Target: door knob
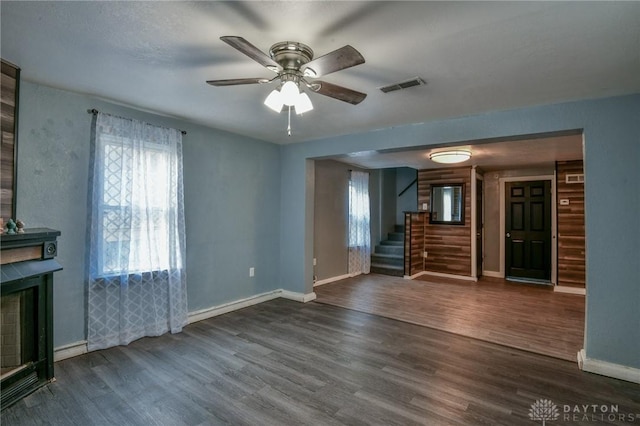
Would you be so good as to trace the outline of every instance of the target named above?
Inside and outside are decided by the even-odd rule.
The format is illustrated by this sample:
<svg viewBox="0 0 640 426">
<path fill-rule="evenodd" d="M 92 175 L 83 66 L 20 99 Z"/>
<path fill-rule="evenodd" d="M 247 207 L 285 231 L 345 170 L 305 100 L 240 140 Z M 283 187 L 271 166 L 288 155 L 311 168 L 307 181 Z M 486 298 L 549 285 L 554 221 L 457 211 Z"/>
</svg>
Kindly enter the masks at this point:
<svg viewBox="0 0 640 426">
<path fill-rule="evenodd" d="M 511 236 L 510 232 L 507 232 L 506 235 L 507 238 L 510 238 Z"/>
</svg>

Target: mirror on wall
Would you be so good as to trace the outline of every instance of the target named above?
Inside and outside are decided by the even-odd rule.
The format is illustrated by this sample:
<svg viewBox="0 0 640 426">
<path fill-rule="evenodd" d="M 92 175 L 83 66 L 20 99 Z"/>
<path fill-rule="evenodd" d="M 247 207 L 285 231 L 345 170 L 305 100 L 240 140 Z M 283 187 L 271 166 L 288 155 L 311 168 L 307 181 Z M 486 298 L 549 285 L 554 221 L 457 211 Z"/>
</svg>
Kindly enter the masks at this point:
<svg viewBox="0 0 640 426">
<path fill-rule="evenodd" d="M 464 184 L 458 183 L 456 184 L 445 184 L 431 185 L 431 191 L 430 202 L 431 206 L 430 213 L 430 224 L 437 224 L 464 225 Z"/>
</svg>

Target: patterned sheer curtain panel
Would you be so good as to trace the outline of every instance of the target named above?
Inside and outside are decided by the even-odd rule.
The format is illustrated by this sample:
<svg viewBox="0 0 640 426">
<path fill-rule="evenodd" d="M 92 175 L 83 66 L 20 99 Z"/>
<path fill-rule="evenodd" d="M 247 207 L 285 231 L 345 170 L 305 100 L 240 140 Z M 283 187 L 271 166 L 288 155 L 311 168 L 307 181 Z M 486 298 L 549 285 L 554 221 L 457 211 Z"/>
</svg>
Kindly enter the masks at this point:
<svg viewBox="0 0 640 426">
<path fill-rule="evenodd" d="M 94 119 L 89 183 L 91 200 L 88 234 L 88 350 L 95 350 L 128 343 L 141 337 L 180 332 L 187 323 L 187 307 L 185 263 L 185 233 L 183 191 L 182 134 L 179 130 L 160 127 L 99 112 Z"/>
<path fill-rule="evenodd" d="M 360 274 L 367 274 L 370 272 L 371 256 L 370 209 L 369 190 L 369 174 L 364 172 L 355 171 L 351 171 L 349 183 L 349 219 L 348 223 L 349 231 L 349 274 L 353 276 Z"/>
</svg>

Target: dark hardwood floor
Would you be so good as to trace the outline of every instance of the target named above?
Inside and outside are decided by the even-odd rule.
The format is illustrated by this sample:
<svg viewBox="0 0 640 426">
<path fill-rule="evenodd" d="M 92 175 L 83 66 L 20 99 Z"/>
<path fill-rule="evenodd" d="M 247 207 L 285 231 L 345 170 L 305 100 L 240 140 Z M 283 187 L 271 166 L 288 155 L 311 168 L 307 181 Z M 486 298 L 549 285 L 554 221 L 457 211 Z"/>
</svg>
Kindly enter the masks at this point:
<svg viewBox="0 0 640 426">
<path fill-rule="evenodd" d="M 363 275 L 316 287 L 317 302 L 348 308 L 383 316 L 533 352 L 576 362 L 578 350 L 583 349 L 585 309 L 585 297 L 581 295 L 558 293 L 545 286 L 511 283 L 501 279 L 483 278 L 477 283 L 466 281 L 426 276 L 413 280 L 374 274 Z"/>
<path fill-rule="evenodd" d="M 249 425 L 365 425 L 533 425 L 542 423 L 528 418 L 530 406 L 539 399 L 550 399 L 560 410 L 560 419 L 550 424 L 637 424 L 640 420 L 640 385 L 581 372 L 574 363 L 365 313 L 318 303 L 302 303 L 277 299 L 187 326 L 182 333 L 138 340 L 127 346 L 98 351 L 56 363 L 56 381 L 3 411 L 1 415 L 2 425 L 214 425 L 218 424 Z M 572 406 L 586 404 L 617 405 L 619 415 L 639 415 L 635 422 L 604 419 L 563 422 L 564 404 Z"/>
</svg>

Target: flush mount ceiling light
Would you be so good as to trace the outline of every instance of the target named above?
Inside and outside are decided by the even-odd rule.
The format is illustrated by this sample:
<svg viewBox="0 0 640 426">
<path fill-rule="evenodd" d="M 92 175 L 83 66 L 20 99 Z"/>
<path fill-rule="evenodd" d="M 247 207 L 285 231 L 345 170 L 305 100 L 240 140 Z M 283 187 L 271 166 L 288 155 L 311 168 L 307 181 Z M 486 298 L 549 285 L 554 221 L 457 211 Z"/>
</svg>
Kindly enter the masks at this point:
<svg viewBox="0 0 640 426">
<path fill-rule="evenodd" d="M 243 38 L 235 36 L 225 36 L 220 39 L 278 75 L 272 78 L 243 78 L 220 80 L 210 80 L 206 83 L 215 86 L 224 86 L 254 84 L 264 84 L 279 80 L 281 85 L 267 96 L 263 104 L 277 112 L 281 112 L 284 106 L 288 107 L 289 122 L 288 133 L 290 137 L 291 106 L 298 115 L 312 110 L 313 106 L 309 97 L 302 89 L 307 89 L 312 93 L 316 93 L 355 105 L 365 99 L 366 94 L 330 83 L 317 80 L 309 80 L 364 63 L 364 59 L 358 51 L 349 45 L 344 46 L 327 54 L 314 59 L 314 54 L 310 47 L 298 42 L 284 41 L 272 45 L 267 55 Z"/>
<path fill-rule="evenodd" d="M 447 151 L 442 151 L 431 153 L 429 156 L 430 160 L 438 163 L 449 164 L 453 164 L 463 162 L 468 160 L 471 156 L 471 152 L 464 150 L 449 150 Z"/>
</svg>

